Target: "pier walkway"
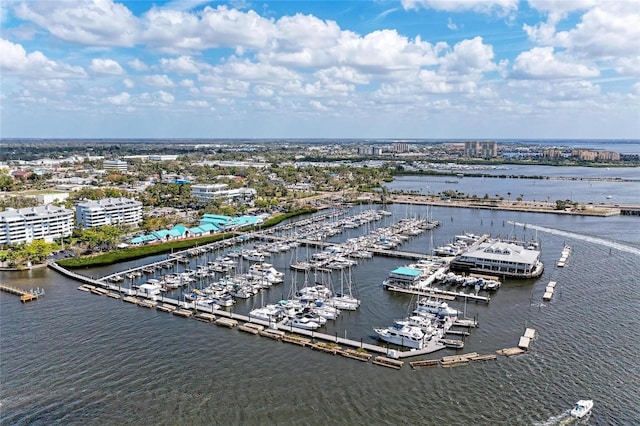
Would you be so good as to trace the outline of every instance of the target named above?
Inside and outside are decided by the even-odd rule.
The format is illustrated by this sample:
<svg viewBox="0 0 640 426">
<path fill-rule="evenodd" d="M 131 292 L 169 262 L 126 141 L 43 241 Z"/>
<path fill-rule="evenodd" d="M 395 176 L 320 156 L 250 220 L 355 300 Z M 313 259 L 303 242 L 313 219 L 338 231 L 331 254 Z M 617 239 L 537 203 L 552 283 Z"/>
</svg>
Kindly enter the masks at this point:
<svg viewBox="0 0 640 426">
<path fill-rule="evenodd" d="M 311 330 L 301 329 L 288 325 L 284 322 L 274 324 L 248 316 L 222 310 L 210 309 L 204 309 L 191 302 L 184 302 L 162 295 L 149 295 L 142 291 L 124 288 L 116 284 L 112 284 L 70 271 L 53 262 L 48 262 L 49 267 L 70 278 L 106 290 L 103 294 L 115 292 L 129 296 L 139 297 L 156 302 L 160 302 L 193 311 L 197 311 L 217 316 L 261 325 L 273 329 L 289 332 L 319 340 L 343 345 L 355 348 L 362 348 L 374 353 L 385 354 L 393 353 L 395 357 L 400 358 L 417 356 L 431 353 L 446 348 L 443 344 L 436 341 L 430 341 L 426 347 L 421 349 L 402 350 L 391 350 L 386 346 L 372 344 L 350 339 L 336 335 L 331 335 Z M 135 299 L 128 299 L 137 303 L 143 302 Z"/>
<path fill-rule="evenodd" d="M 443 290 L 436 288 L 413 289 L 409 288 L 398 287 L 391 285 L 386 286 L 386 290 L 402 293 L 415 295 L 428 296 L 445 300 L 464 299 L 487 303 L 491 300 L 489 296 L 481 296 L 473 294 Z"/>
<path fill-rule="evenodd" d="M 12 294 L 19 295 L 21 302 L 25 303 L 26 302 L 39 299 L 38 298 L 44 295 L 44 290 L 40 291 L 26 290 L 19 288 L 2 284 L 0 284 L 0 291 Z"/>
</svg>

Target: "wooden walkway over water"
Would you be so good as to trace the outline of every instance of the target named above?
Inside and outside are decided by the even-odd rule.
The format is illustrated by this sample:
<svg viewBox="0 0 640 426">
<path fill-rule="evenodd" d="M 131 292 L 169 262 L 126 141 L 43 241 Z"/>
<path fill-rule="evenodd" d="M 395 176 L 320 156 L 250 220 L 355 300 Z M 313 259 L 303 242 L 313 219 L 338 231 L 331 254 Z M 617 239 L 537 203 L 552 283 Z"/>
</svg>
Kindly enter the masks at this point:
<svg viewBox="0 0 640 426">
<path fill-rule="evenodd" d="M 0 284 L 0 291 L 12 294 L 19 295 L 21 302 L 25 303 L 26 302 L 39 299 L 38 298 L 44 295 L 44 292 L 35 292 L 31 290 L 27 290 L 16 287 Z"/>
</svg>

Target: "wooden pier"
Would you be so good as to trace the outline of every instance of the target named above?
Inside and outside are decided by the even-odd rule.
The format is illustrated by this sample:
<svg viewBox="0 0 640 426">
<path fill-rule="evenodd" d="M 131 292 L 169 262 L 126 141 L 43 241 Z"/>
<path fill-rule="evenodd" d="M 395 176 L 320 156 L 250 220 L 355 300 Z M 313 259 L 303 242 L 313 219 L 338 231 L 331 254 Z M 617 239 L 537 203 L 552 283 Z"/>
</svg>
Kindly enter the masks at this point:
<svg viewBox="0 0 640 426">
<path fill-rule="evenodd" d="M 44 295 L 44 291 L 41 293 L 30 290 L 26 290 L 19 288 L 2 284 L 0 284 L 0 291 L 20 296 L 21 303 L 24 303 L 35 300 Z"/>
</svg>

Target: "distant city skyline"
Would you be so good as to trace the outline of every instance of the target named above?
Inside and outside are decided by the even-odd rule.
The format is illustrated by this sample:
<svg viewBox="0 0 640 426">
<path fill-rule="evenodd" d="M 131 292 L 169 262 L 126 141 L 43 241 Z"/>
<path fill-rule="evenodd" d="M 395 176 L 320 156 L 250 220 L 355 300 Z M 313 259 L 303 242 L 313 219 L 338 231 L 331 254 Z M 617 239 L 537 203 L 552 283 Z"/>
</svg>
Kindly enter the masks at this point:
<svg viewBox="0 0 640 426">
<path fill-rule="evenodd" d="M 149 1 L 82 0 L 38 1 L 4 0 L 0 6 L 0 67 L 2 90 L 0 97 L 0 138 L 213 138 L 530 139 L 640 139 L 640 9 L 638 1 L 459 0 L 210 2 L 197 0 Z"/>
</svg>

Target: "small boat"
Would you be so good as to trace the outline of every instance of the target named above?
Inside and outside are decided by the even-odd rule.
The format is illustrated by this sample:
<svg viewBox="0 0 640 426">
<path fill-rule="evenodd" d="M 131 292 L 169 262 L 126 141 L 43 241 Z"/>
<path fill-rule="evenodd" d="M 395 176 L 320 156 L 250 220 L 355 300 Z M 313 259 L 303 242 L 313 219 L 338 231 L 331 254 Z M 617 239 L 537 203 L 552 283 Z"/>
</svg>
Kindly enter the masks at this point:
<svg viewBox="0 0 640 426">
<path fill-rule="evenodd" d="M 570 413 L 571 417 L 578 418 L 582 418 L 590 412 L 594 405 L 593 400 L 579 400 L 571 410 Z"/>
</svg>

